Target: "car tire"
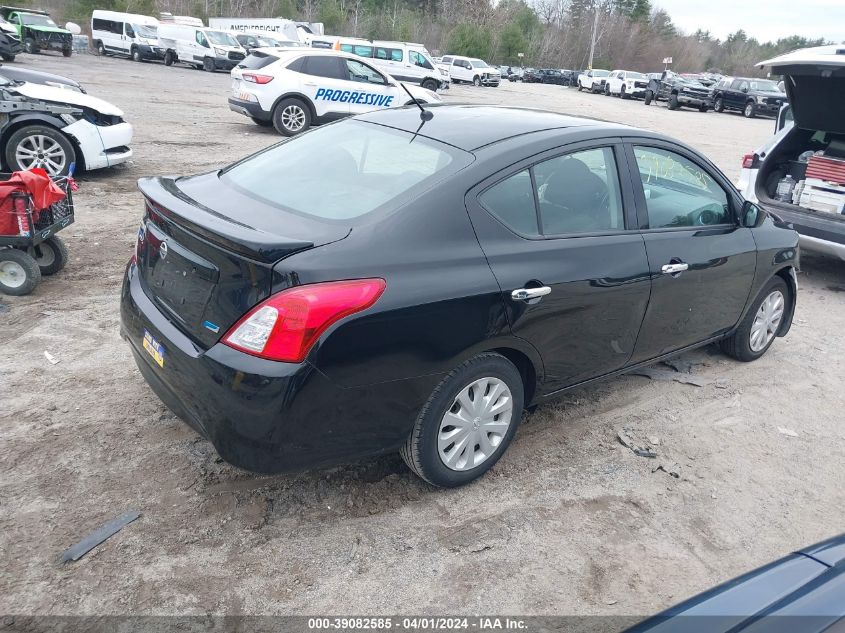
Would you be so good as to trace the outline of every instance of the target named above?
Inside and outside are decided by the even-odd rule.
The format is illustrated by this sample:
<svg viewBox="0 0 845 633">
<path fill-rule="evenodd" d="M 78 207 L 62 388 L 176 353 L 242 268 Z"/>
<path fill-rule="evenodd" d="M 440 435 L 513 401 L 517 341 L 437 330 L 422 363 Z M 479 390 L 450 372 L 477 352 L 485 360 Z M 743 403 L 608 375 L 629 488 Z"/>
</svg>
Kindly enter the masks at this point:
<svg viewBox="0 0 845 633">
<path fill-rule="evenodd" d="M 605 84 L 604 91 L 605 96 L 611 96 L 611 94 L 610 89 L 608 84 Z"/>
<path fill-rule="evenodd" d="M 580 93 L 583 89 L 583 87 L 579 79 L 577 83 L 577 88 Z"/>
<path fill-rule="evenodd" d="M 792 297 L 786 283 L 780 276 L 775 276 L 766 284 L 753 303 L 751 307 L 732 335 L 719 343 L 723 352 L 740 361 L 749 362 L 761 357 L 769 348 L 774 341 L 778 330 L 783 322 L 783 317 L 790 313 Z"/>
<path fill-rule="evenodd" d="M 524 387 L 519 370 L 507 359 L 497 353 L 484 353 L 465 362 L 451 372 L 441 381 L 419 413 L 413 428 L 400 454 L 411 470 L 430 484 L 440 487 L 457 487 L 475 480 L 492 467 L 506 450 L 519 425 L 524 405 Z M 460 439 L 447 446 L 449 433 Z M 464 428 L 449 423 L 458 420 L 467 422 Z M 454 416 L 465 409 L 473 416 Z M 466 449 L 473 446 L 471 453 Z"/>
<path fill-rule="evenodd" d="M 165 54 L 164 59 L 164 64 L 167 66 L 172 66 L 174 62 L 176 60 L 175 56 L 172 52 L 172 51 L 167 50 Z"/>
<path fill-rule="evenodd" d="M 3 54 L 2 56 L 2 60 L 6 62 L 14 62 L 16 56 L 14 55 Z"/>
<path fill-rule="evenodd" d="M 65 267 L 69 258 L 69 254 L 66 246 L 62 240 L 57 236 L 52 236 L 39 244 L 30 248 L 27 252 L 36 262 L 42 276 L 48 276 L 57 273 Z"/>
<path fill-rule="evenodd" d="M 724 103 L 722 97 L 717 97 L 714 102 L 714 110 L 715 112 L 720 113 L 724 112 Z"/>
<path fill-rule="evenodd" d="M 273 121 L 271 120 L 267 120 L 261 119 L 254 117 L 250 117 L 253 122 L 258 125 L 262 127 L 272 127 L 273 125 Z"/>
<path fill-rule="evenodd" d="M 95 50 L 97 55 L 100 56 L 104 56 L 107 54 L 106 50 L 102 41 L 98 41 L 96 42 L 95 43 Z"/>
<path fill-rule="evenodd" d="M 33 167 L 42 166 L 52 176 L 67 176 L 70 165 L 77 161 L 75 148 L 68 138 L 61 132 L 54 128 L 41 125 L 28 125 L 20 128 L 10 135 L 6 143 L 5 156 L 6 165 L 13 171 L 25 170 Z M 45 149 L 57 167 L 53 167 L 48 164 L 37 164 L 41 160 L 31 153 L 38 152 L 39 147 Z M 63 162 L 57 162 L 60 157 Z"/>
<path fill-rule="evenodd" d="M 622 85 L 619 95 L 621 99 L 628 99 L 629 95 L 627 94 L 625 85 Z"/>
<path fill-rule="evenodd" d="M 36 54 L 38 51 L 37 47 L 33 38 L 29 37 L 25 38 L 23 47 L 25 52 L 29 54 Z"/>
<path fill-rule="evenodd" d="M 300 99 L 291 97 L 283 100 L 277 104 L 273 111 L 273 124 L 276 130 L 281 134 L 285 136 L 293 136 L 309 129 L 311 122 L 311 115 L 309 107 Z"/>
<path fill-rule="evenodd" d="M 746 103 L 743 111 L 743 115 L 747 118 L 754 118 L 756 115 L 756 106 L 754 102 L 750 101 Z"/>
<path fill-rule="evenodd" d="M 706 113 L 708 110 L 709 109 L 707 105 L 705 104 L 699 106 L 699 111 L 703 113 Z"/>
<path fill-rule="evenodd" d="M 213 59 L 207 57 L 203 59 L 202 69 L 207 72 L 215 72 L 216 69 L 215 64 Z"/>
<path fill-rule="evenodd" d="M 675 110 L 679 109 L 680 105 L 677 94 L 673 93 L 669 96 L 668 103 L 668 109 Z"/>
<path fill-rule="evenodd" d="M 0 253 L 0 291 L 8 295 L 19 296 L 26 295 L 32 292 L 42 278 L 37 262 L 29 255 L 23 251 L 12 248 L 1 248 Z"/>
<path fill-rule="evenodd" d="M 63 49 L 62 52 L 63 57 L 68 58 L 72 56 L 73 50 L 71 49 Z"/>
<path fill-rule="evenodd" d="M 644 105 L 648 106 L 649 105 L 650 105 L 653 99 L 653 93 L 650 89 L 645 92 L 644 99 Z"/>
<path fill-rule="evenodd" d="M 425 79 L 421 84 L 422 88 L 432 91 L 436 91 L 438 87 L 438 83 L 432 79 Z"/>
<path fill-rule="evenodd" d="M 143 60 L 142 56 L 139 49 L 137 47 L 133 47 L 131 50 L 131 54 L 130 56 L 132 61 L 135 62 L 142 62 Z"/>
<path fill-rule="evenodd" d="M 481 86 L 481 81 L 479 76 L 475 76 L 472 81 L 473 85 L 477 87 Z"/>
</svg>

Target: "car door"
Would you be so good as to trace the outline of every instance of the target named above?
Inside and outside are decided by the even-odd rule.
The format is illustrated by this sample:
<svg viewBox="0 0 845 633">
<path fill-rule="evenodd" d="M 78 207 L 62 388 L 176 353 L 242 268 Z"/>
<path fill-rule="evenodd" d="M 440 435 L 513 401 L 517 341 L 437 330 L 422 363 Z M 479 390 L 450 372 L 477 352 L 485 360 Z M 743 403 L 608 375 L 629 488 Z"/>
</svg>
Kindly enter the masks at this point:
<svg viewBox="0 0 845 633">
<path fill-rule="evenodd" d="M 348 91 L 351 83 L 348 79 L 345 63 L 346 58 L 333 55 L 308 55 L 303 58 L 301 63 L 294 62 L 298 71 L 303 74 L 300 87 L 303 93 L 309 97 L 314 105 L 316 117 L 330 119 L 343 117 L 349 114 L 349 103 L 343 99 L 344 91 Z"/>
<path fill-rule="evenodd" d="M 756 245 L 750 230 L 739 226 L 735 218 L 742 205 L 742 198 L 720 172 L 690 152 L 674 144 L 650 139 L 631 139 L 626 149 L 637 196 L 637 211 L 647 253 L 652 281 L 651 297 L 632 361 L 639 362 L 724 334 L 735 326 L 748 300 L 756 265 Z"/>
<path fill-rule="evenodd" d="M 743 84 L 748 84 L 740 79 L 734 79 L 729 88 L 726 92 L 725 105 L 732 109 L 742 109 L 744 106 L 745 95 L 742 91 Z"/>
<path fill-rule="evenodd" d="M 481 183 L 467 194 L 467 204 L 480 244 L 499 283 L 513 333 L 531 343 L 543 358 L 546 394 L 624 367 L 632 354 L 648 301 L 650 286 L 646 251 L 633 214 L 633 193 L 621 144 L 612 139 L 570 145 L 519 163 Z"/>
<path fill-rule="evenodd" d="M 121 35 L 121 40 L 119 46 L 123 54 L 129 56 L 131 52 L 131 47 L 135 40 L 135 31 L 131 24 L 125 21 L 122 25 L 123 31 Z"/>
<path fill-rule="evenodd" d="M 398 92 L 403 90 L 387 80 L 385 76 L 370 65 L 358 60 L 344 57 L 341 61 L 342 69 L 345 74 L 346 84 L 344 92 L 348 91 L 347 102 L 350 114 L 356 114 L 398 105 Z"/>
</svg>

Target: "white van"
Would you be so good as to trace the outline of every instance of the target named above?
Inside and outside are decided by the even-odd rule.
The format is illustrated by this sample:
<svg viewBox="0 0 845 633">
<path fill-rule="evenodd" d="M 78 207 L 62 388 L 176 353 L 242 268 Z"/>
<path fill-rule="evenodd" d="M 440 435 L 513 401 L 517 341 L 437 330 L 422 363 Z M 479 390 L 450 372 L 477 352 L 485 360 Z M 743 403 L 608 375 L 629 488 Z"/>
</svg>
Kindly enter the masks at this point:
<svg viewBox="0 0 845 633">
<path fill-rule="evenodd" d="M 425 47 L 421 44 L 393 41 L 367 40 L 363 39 L 338 37 L 333 39 L 332 48 L 368 59 L 372 64 L 400 81 L 417 84 L 428 90 L 447 89 L 450 83 L 449 74 L 438 67 Z M 321 37 L 321 43 L 328 42 L 327 38 Z M 316 37 L 312 41 L 312 47 L 323 47 L 314 44 Z"/>
<path fill-rule="evenodd" d="M 92 43 L 98 54 L 103 55 L 111 54 L 128 57 L 135 61 L 164 58 L 164 50 L 159 44 L 157 31 L 159 23 L 156 18 L 142 15 L 100 10 L 94 10 L 91 21 Z"/>
<path fill-rule="evenodd" d="M 233 35 L 225 31 L 198 26 L 161 23 L 159 27 L 159 41 L 164 50 L 164 63 L 169 66 L 176 62 L 181 62 L 213 73 L 216 69 L 230 70 L 246 58 L 246 53 Z"/>
</svg>

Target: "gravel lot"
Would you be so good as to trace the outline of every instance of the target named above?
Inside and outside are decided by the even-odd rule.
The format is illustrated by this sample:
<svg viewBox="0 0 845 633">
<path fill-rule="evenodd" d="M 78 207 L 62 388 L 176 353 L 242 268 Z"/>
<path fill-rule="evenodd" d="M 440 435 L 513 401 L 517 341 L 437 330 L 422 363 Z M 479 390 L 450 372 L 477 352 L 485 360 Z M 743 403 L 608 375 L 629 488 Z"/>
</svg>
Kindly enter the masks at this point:
<svg viewBox="0 0 845 633">
<path fill-rule="evenodd" d="M 22 65 L 75 77 L 92 93 L 119 105 L 136 130 L 132 163 L 80 177 L 76 223 L 62 234 L 73 256 L 67 269 L 22 298 L 0 296 L 0 551 L 0 614 L 234 614 L 357 613 L 648 614 L 796 548 L 840 532 L 845 521 L 845 424 L 845 353 L 845 263 L 832 259 L 804 256 L 795 326 L 760 362 L 741 365 L 708 348 L 681 357 L 705 386 L 627 376 L 575 392 L 528 417 L 506 455 L 486 478 L 461 490 L 434 490 L 412 475 L 397 456 L 330 470 L 260 478 L 222 464 L 209 444 L 171 415 L 146 386 L 118 334 L 118 298 L 124 264 L 129 257 L 143 206 L 134 181 L 146 175 L 194 173 L 217 167 L 278 140 L 277 136 L 227 109 L 228 75 L 82 55 L 71 58 L 21 55 Z M 506 84 L 497 89 L 460 87 L 449 90 L 447 100 L 526 105 L 661 130 L 704 151 L 732 178 L 737 178 L 741 156 L 772 134 L 773 121 L 649 106 L 555 86 Z M 142 517 L 75 564 L 57 562 L 64 549 L 128 508 L 142 511 Z M 638 458 L 616 440 L 621 427 L 635 440 L 655 445 L 657 459 Z M 52 366 L 43 356 L 46 349 L 61 362 Z"/>
</svg>

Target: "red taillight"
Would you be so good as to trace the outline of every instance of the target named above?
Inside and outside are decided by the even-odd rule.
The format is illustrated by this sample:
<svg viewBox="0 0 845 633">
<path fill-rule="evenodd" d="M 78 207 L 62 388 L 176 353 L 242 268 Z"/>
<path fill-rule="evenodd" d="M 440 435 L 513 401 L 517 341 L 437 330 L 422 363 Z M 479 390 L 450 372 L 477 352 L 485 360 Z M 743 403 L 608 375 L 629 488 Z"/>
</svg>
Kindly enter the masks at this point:
<svg viewBox="0 0 845 633">
<path fill-rule="evenodd" d="M 742 162 L 742 168 L 749 169 L 753 167 L 754 162 L 755 154 L 744 154 Z"/>
<path fill-rule="evenodd" d="M 223 343 L 240 351 L 271 360 L 297 363 L 302 362 L 315 342 L 330 326 L 343 318 L 373 306 L 384 291 L 386 284 L 383 279 L 362 279 L 312 284 L 294 287 L 277 293 L 255 307 L 235 324 L 223 338 Z"/>
<path fill-rule="evenodd" d="M 246 81 L 263 85 L 268 83 L 273 80 L 273 76 L 251 73 L 243 73 L 242 76 L 243 80 Z"/>
</svg>

